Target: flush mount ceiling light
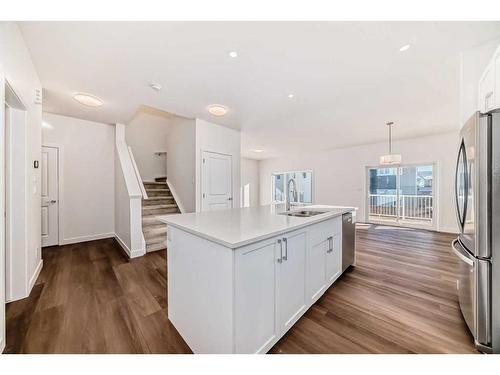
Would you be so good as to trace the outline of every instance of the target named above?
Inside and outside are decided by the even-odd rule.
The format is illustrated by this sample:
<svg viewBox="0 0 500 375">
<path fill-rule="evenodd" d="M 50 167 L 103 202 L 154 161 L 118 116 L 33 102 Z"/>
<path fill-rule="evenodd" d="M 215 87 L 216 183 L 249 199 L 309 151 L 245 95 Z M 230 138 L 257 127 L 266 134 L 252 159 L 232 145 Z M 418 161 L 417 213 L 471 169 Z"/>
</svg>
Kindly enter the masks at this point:
<svg viewBox="0 0 500 375">
<path fill-rule="evenodd" d="M 232 58 L 234 58 L 238 57 L 238 53 L 235 51 L 231 51 L 227 54 Z"/>
<path fill-rule="evenodd" d="M 152 89 L 158 92 L 159 91 L 162 89 L 162 86 L 158 83 L 151 82 L 149 85 Z"/>
<path fill-rule="evenodd" d="M 294 98 L 294 94 L 288 94 L 288 98 L 291 98 L 289 99 Z"/>
<path fill-rule="evenodd" d="M 404 51 L 408 50 L 409 49 L 411 45 L 409 44 L 405 44 L 407 45 L 402 45 L 404 46 L 400 47 L 399 51 L 403 52 Z"/>
<path fill-rule="evenodd" d="M 388 126 L 389 136 L 389 154 L 380 156 L 380 164 L 383 165 L 397 165 L 401 164 L 402 160 L 402 158 L 401 154 L 393 154 L 392 151 L 392 126 L 395 124 L 392 122 L 388 122 L 386 125 Z"/>
<path fill-rule="evenodd" d="M 224 116 L 228 111 L 227 107 L 217 104 L 212 104 L 207 107 L 208 112 L 213 115 L 216 116 Z"/>
<path fill-rule="evenodd" d="M 81 104 L 91 107 L 97 107 L 103 105 L 103 101 L 99 98 L 93 95 L 85 93 L 74 93 L 73 98 Z"/>
<path fill-rule="evenodd" d="M 265 151 L 262 149 L 253 149 L 255 150 L 251 150 L 256 153 L 261 153 Z"/>
</svg>

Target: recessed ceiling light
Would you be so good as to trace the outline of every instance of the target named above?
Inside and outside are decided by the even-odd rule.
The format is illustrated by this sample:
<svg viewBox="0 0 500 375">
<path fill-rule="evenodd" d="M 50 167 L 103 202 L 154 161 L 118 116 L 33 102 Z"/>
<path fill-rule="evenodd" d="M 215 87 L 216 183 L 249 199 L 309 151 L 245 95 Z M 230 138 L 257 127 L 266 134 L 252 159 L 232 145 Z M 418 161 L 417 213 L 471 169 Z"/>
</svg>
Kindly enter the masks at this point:
<svg viewBox="0 0 500 375">
<path fill-rule="evenodd" d="M 87 106 L 92 107 L 97 107 L 103 105 L 103 101 L 99 98 L 93 95 L 85 93 L 75 93 L 73 96 L 74 99 L 80 103 Z"/>
<path fill-rule="evenodd" d="M 207 109 L 209 113 L 215 116 L 224 116 L 228 111 L 228 110 L 225 106 L 217 104 L 213 104 L 208 106 Z"/>
<path fill-rule="evenodd" d="M 294 98 L 294 94 L 288 94 L 288 98 Z"/>
<path fill-rule="evenodd" d="M 42 123 L 42 127 L 46 129 L 53 129 L 53 125 L 50 124 L 50 123 L 43 121 Z"/>
<path fill-rule="evenodd" d="M 162 88 L 162 86 L 158 83 L 151 82 L 150 84 L 149 84 L 152 89 L 156 91 L 160 91 Z"/>
<path fill-rule="evenodd" d="M 409 49 L 411 45 L 409 44 L 405 44 L 407 45 L 402 45 L 404 46 L 400 47 L 399 51 L 403 52 L 404 51 L 408 50 Z"/>
<path fill-rule="evenodd" d="M 235 51 L 231 51 L 228 53 L 231 58 L 235 58 L 238 57 L 238 53 Z"/>
<path fill-rule="evenodd" d="M 251 150 L 256 153 L 261 153 L 265 151 L 261 149 L 253 149 L 255 150 Z"/>
</svg>

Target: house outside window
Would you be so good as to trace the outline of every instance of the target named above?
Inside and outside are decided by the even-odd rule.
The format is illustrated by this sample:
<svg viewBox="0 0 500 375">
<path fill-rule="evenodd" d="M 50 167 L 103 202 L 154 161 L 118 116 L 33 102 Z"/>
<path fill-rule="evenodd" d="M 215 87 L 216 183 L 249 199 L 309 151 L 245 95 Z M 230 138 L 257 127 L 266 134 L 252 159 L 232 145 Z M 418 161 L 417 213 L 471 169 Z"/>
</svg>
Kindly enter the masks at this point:
<svg viewBox="0 0 500 375">
<path fill-rule="evenodd" d="M 298 202 L 306 204 L 312 204 L 313 200 L 313 172 L 309 169 L 304 171 L 277 172 L 272 174 L 272 202 L 276 204 L 279 203 L 284 203 L 286 199 L 286 190 L 289 180 L 293 178 L 296 181 Z"/>
</svg>

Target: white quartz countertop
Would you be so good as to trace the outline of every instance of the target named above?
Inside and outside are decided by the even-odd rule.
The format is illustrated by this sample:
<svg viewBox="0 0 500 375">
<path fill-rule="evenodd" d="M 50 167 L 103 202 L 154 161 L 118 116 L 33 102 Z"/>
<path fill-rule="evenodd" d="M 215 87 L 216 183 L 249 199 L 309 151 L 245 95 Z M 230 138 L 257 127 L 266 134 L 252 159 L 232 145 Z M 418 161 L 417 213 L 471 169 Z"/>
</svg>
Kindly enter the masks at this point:
<svg viewBox="0 0 500 375">
<path fill-rule="evenodd" d="M 292 210 L 310 210 L 327 211 L 324 213 L 309 217 L 295 217 L 278 214 L 284 211 L 284 205 L 268 205 L 263 206 L 196 213 L 178 214 L 157 216 L 158 220 L 196 235 L 230 248 L 237 248 L 261 240 L 282 234 L 350 212 L 355 212 L 357 208 L 351 207 L 319 205 L 292 207 Z"/>
</svg>

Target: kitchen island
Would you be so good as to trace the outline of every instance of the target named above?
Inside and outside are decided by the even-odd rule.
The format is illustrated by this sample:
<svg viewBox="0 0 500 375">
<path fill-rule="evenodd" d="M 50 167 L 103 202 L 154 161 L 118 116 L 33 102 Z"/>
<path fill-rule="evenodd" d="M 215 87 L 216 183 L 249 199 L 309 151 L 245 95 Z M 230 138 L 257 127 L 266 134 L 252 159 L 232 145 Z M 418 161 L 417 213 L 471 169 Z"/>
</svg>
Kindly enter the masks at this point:
<svg viewBox="0 0 500 375">
<path fill-rule="evenodd" d="M 168 317 L 194 353 L 266 353 L 342 273 L 342 215 L 351 211 L 355 219 L 355 207 L 319 206 L 296 207 L 285 213 L 282 205 L 273 205 L 211 212 L 160 216 L 158 219 L 168 224 L 167 242 L 168 292 Z"/>
</svg>

